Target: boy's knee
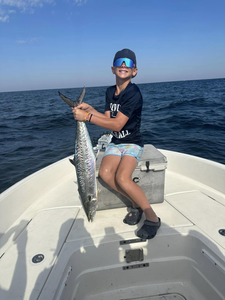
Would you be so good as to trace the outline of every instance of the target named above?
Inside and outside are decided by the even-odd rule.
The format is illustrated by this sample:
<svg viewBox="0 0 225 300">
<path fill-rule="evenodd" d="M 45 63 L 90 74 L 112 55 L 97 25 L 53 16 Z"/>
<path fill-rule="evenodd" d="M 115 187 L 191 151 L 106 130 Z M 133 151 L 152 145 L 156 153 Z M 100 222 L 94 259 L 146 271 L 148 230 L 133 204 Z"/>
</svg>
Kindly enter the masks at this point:
<svg viewBox="0 0 225 300">
<path fill-rule="evenodd" d="M 124 186 L 125 186 L 127 182 L 127 178 L 126 178 L 125 174 L 119 172 L 119 173 L 116 174 L 116 181 L 118 185 L 122 188 L 124 188 Z"/>
<path fill-rule="evenodd" d="M 108 182 L 110 179 L 112 175 L 111 174 L 110 170 L 107 168 L 100 167 L 99 172 L 99 176 L 106 182 Z"/>
</svg>

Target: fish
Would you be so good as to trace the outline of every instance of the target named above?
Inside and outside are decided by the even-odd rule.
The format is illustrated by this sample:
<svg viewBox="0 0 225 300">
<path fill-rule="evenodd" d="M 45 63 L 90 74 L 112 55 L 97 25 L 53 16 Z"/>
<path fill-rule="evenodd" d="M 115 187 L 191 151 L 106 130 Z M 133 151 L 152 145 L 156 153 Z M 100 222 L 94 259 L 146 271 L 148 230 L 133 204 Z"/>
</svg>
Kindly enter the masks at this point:
<svg viewBox="0 0 225 300">
<path fill-rule="evenodd" d="M 78 190 L 81 200 L 81 202 L 89 222 L 93 222 L 97 209 L 97 193 L 96 170 L 96 159 L 90 137 L 85 122 L 81 121 L 76 121 L 75 151 L 73 160 L 71 160 L 75 167 L 77 178 L 78 186 Z M 82 103 L 84 98 L 85 92 L 85 87 L 84 87 L 77 101 L 73 101 L 65 96 L 58 92 L 60 97 L 71 107 L 75 107 Z"/>
</svg>

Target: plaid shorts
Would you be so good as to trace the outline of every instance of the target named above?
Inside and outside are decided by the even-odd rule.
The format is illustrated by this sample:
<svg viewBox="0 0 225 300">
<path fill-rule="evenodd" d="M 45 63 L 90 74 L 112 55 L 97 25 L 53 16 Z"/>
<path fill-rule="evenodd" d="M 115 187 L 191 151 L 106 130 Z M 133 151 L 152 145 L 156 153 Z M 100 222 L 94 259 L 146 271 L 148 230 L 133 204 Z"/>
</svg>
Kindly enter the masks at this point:
<svg viewBox="0 0 225 300">
<path fill-rule="evenodd" d="M 119 156 L 122 158 L 124 155 L 128 155 L 132 156 L 136 158 L 138 163 L 139 163 L 144 148 L 138 145 L 134 144 L 119 144 L 117 145 L 113 143 L 110 143 L 107 147 L 104 156 L 110 155 L 114 155 Z"/>
</svg>

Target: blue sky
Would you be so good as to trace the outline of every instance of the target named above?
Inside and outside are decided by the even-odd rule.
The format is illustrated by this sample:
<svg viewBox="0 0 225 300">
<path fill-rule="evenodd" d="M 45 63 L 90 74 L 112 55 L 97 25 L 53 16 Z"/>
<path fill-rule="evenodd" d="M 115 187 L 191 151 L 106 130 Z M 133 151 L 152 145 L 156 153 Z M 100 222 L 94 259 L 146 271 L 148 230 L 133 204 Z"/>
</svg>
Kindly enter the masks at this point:
<svg viewBox="0 0 225 300">
<path fill-rule="evenodd" d="M 11 91 L 28 90 L 111 85 L 116 83 L 110 69 L 115 52 L 124 48 L 130 48 L 137 54 L 138 75 L 132 82 L 143 83 L 196 79 L 225 78 L 225 0 L 94 0 L 0 0 L 0 91 Z"/>
</svg>

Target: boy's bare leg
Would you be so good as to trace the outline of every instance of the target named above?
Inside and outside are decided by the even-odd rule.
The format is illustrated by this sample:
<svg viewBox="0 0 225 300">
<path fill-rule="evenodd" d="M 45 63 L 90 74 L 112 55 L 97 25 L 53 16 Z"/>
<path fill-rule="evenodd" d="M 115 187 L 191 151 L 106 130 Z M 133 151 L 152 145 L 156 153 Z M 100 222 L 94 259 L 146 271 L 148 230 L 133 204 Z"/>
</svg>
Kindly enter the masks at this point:
<svg viewBox="0 0 225 300">
<path fill-rule="evenodd" d="M 137 205 L 141 207 L 145 214 L 147 220 L 154 222 L 158 222 L 158 218 L 157 216 L 150 205 L 147 198 L 145 194 L 139 185 L 136 184 L 132 179 L 132 174 L 137 165 L 137 161 L 135 157 L 127 155 L 126 155 L 122 157 L 122 158 L 117 170 L 116 177 L 116 181 L 118 185 L 122 188 Z"/>
<path fill-rule="evenodd" d="M 103 158 L 99 173 L 103 180 L 108 183 L 111 187 L 122 194 L 129 199 L 132 203 L 134 207 L 141 207 L 145 214 L 147 220 L 154 222 L 158 222 L 158 218 L 149 203 L 143 191 L 132 179 L 132 174 L 137 165 L 137 161 L 135 157 L 127 155 L 123 156 L 122 160 L 119 156 L 109 155 Z"/>
<path fill-rule="evenodd" d="M 119 193 L 123 195 L 131 201 L 133 207 L 138 207 L 138 206 L 128 194 L 120 187 L 116 181 L 116 173 L 119 165 L 121 161 L 121 157 L 114 155 L 108 155 L 104 157 L 101 164 L 99 172 L 100 177 L 110 186 L 115 190 L 119 192 Z"/>
</svg>

